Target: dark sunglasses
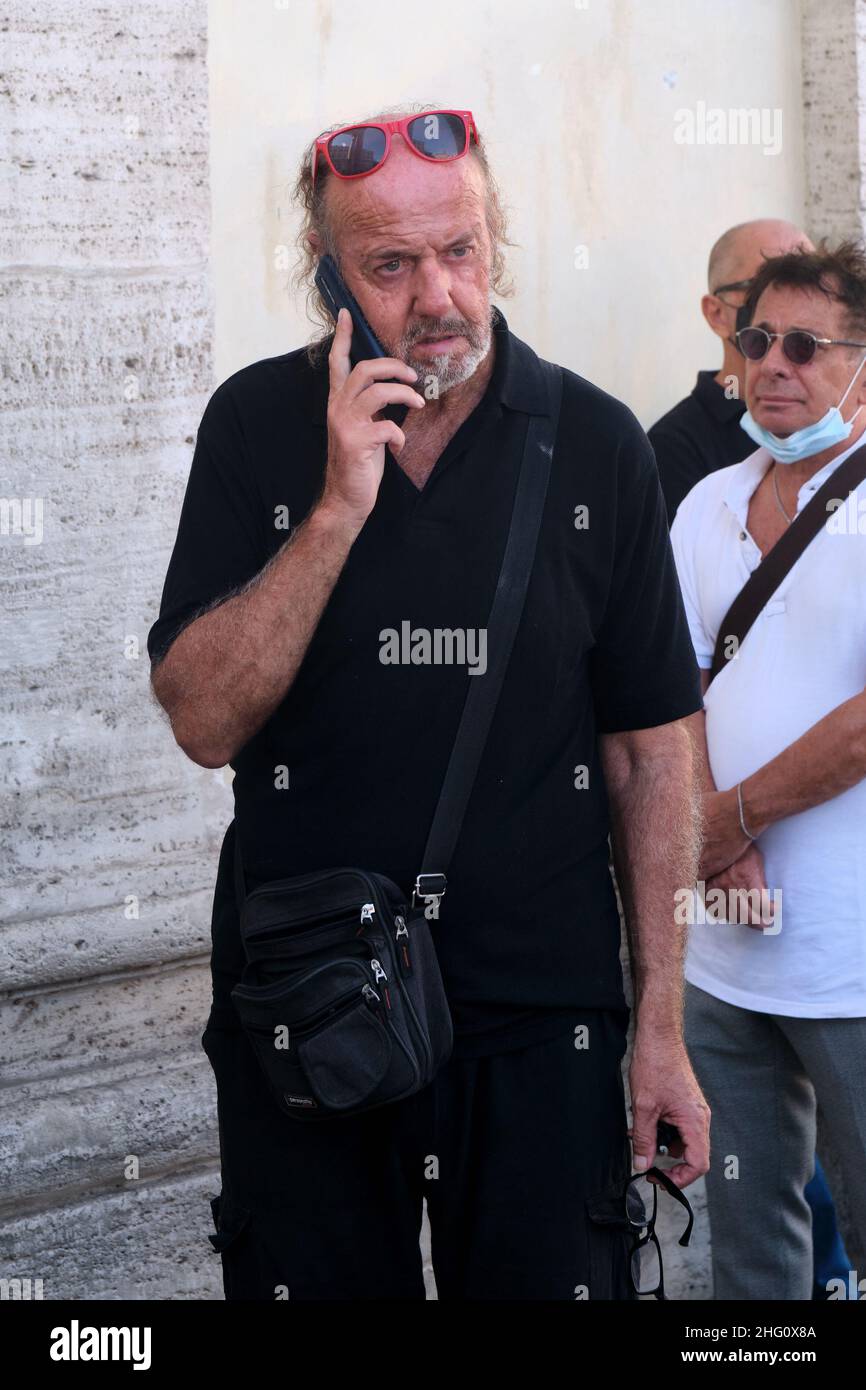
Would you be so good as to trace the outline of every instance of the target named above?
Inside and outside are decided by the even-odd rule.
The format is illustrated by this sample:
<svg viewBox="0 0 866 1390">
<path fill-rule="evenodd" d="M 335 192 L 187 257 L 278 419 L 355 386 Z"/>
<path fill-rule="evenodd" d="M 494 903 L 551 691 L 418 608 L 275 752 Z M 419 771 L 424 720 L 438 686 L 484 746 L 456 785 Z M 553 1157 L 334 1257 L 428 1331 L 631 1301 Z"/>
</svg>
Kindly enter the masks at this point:
<svg viewBox="0 0 866 1390">
<path fill-rule="evenodd" d="M 786 358 L 795 365 L 802 366 L 812 361 L 819 346 L 838 345 L 866 348 L 866 344 L 845 340 L 835 340 L 820 338 L 804 330 L 791 330 L 784 334 L 772 333 L 762 328 L 749 326 L 738 330 L 735 335 L 740 351 L 745 358 L 752 361 L 760 361 L 766 356 L 774 339 L 781 339 L 783 352 Z"/>
<path fill-rule="evenodd" d="M 398 132 L 412 151 L 420 157 L 435 162 L 447 162 L 464 156 L 469 149 L 470 136 L 478 144 L 478 134 L 471 111 L 429 111 L 398 120 L 353 125 L 319 137 L 315 143 L 312 176 L 314 185 L 320 157 L 324 159 L 334 174 L 341 178 L 357 178 L 367 176 L 383 165 L 390 151 L 392 135 Z"/>
<path fill-rule="evenodd" d="M 724 293 L 732 291 L 740 291 L 747 292 L 752 286 L 752 280 L 743 280 L 736 282 L 732 282 L 720 285 L 709 292 L 716 297 L 721 297 Z M 728 307 L 738 307 L 733 305 L 728 305 Z M 721 301 L 727 304 L 726 300 Z"/>
</svg>

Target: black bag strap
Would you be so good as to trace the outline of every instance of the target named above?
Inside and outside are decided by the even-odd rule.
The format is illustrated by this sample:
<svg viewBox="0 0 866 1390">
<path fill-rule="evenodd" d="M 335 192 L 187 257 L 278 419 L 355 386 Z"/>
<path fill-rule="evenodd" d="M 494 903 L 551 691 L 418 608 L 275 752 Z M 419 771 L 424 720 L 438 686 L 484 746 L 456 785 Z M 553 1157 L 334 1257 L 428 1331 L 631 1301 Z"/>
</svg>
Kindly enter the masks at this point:
<svg viewBox="0 0 866 1390">
<path fill-rule="evenodd" d="M 753 572 L 730 606 L 719 628 L 710 673 L 710 682 L 715 678 L 737 651 L 759 615 L 811 541 L 818 535 L 828 518 L 827 503 L 832 500 L 844 500 L 866 477 L 866 444 L 852 453 L 830 475 Z M 730 645 L 730 657 L 725 649 Z"/>
<path fill-rule="evenodd" d="M 488 665 L 483 675 L 469 676 L 469 688 L 427 842 L 413 896 L 438 900 L 445 892 L 445 874 L 456 845 L 521 618 L 534 561 L 559 420 L 562 391 L 562 371 L 557 365 L 538 359 L 546 380 L 549 414 L 530 416 L 501 568 L 487 626 Z M 236 820 L 234 824 L 234 859 L 236 895 L 240 911 L 247 893 Z"/>
<path fill-rule="evenodd" d="M 454 852 L 498 700 L 524 606 L 536 550 L 558 426 L 562 391 L 562 370 L 554 364 L 540 360 L 546 379 L 549 413 L 529 419 L 506 545 L 487 628 L 488 665 L 483 675 L 469 677 L 469 688 L 422 859 L 422 871 L 416 880 L 413 903 L 418 897 L 437 900 L 445 893 L 447 869 Z"/>
</svg>

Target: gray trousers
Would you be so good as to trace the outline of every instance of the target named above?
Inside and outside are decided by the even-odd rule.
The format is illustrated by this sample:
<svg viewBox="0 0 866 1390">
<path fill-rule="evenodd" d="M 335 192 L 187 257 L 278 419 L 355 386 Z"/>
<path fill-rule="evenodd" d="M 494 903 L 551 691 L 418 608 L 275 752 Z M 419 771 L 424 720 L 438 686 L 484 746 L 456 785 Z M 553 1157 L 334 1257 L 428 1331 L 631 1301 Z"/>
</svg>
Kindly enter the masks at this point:
<svg viewBox="0 0 866 1390">
<path fill-rule="evenodd" d="M 861 1243 L 866 1237 L 866 1018 L 798 1018 L 758 1012 L 731 1005 L 685 982 L 685 1041 L 694 1070 L 711 1110 L 711 1166 L 706 1178 L 715 1298 L 721 1300 L 810 1300 L 813 1280 L 811 1213 L 803 1192 L 814 1171 L 817 1102 L 821 1110 L 841 1166 Z"/>
</svg>

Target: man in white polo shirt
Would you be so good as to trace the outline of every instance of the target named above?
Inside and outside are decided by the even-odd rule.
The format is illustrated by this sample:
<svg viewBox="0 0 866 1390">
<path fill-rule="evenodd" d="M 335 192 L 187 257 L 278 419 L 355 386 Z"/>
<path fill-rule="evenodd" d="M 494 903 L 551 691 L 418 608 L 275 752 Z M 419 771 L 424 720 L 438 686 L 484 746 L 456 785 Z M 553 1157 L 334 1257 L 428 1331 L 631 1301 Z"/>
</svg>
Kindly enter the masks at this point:
<svg viewBox="0 0 866 1390">
<path fill-rule="evenodd" d="M 837 249 L 790 253 L 767 260 L 754 280 L 747 302 L 750 327 L 739 334 L 746 364 L 744 429 L 760 447 L 745 460 L 702 479 L 682 502 L 670 532 L 695 650 L 704 679 L 705 709 L 692 718 L 699 747 L 706 753 L 705 844 L 701 870 L 707 889 L 768 889 L 777 907 L 774 922 L 730 912 L 726 922 L 697 922 L 691 929 L 686 969 L 686 1045 L 712 1113 L 712 1161 L 707 1183 L 716 1299 L 810 1299 L 812 1290 L 811 1218 L 803 1191 L 814 1167 L 816 1101 L 820 1105 L 844 1169 L 854 1222 L 866 1242 L 866 623 L 866 483 L 862 482 L 812 539 L 711 685 L 709 678 L 719 628 L 744 583 L 824 482 L 866 442 L 866 252 L 850 242 Z"/>
</svg>

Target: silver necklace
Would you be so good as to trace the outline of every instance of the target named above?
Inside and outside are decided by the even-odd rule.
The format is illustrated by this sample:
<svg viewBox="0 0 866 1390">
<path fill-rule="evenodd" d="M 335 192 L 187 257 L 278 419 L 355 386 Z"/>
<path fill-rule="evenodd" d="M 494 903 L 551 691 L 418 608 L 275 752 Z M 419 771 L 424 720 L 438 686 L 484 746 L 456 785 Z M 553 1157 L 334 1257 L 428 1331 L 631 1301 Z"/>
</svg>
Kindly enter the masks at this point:
<svg viewBox="0 0 866 1390">
<path fill-rule="evenodd" d="M 777 478 L 777 466 L 774 462 L 773 469 L 772 478 L 776 501 L 781 512 L 789 524 L 793 523 L 794 518 L 788 514 L 784 506 L 780 495 Z"/>
</svg>

